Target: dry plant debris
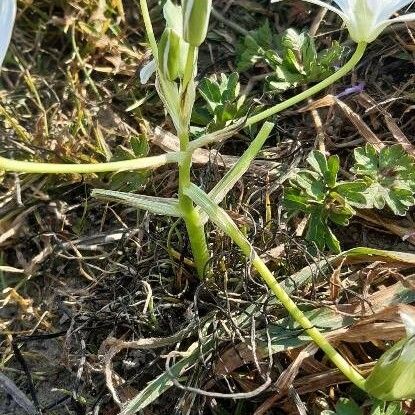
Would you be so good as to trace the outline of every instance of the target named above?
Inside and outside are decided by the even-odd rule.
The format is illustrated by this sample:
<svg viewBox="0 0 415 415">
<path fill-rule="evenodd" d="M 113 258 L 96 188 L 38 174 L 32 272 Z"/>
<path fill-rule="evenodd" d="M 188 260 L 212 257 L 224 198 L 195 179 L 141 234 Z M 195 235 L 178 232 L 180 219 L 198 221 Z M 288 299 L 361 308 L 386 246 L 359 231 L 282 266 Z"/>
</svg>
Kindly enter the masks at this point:
<svg viewBox="0 0 415 415">
<path fill-rule="evenodd" d="M 141 409 L 143 414 L 225 414 L 318 413 L 333 408 L 340 397 L 352 397 L 370 410 L 368 402 L 329 364 L 285 314 L 231 242 L 211 226 L 209 235 L 214 275 L 208 282 L 197 281 L 183 224 L 113 203 L 103 204 L 89 197 L 92 187 L 145 192 L 150 195 L 173 197 L 178 179 L 173 170 L 167 167 L 153 174 L 128 172 L 111 174 L 57 176 L 2 174 L 0 178 L 0 356 L 0 414 L 120 414 L 132 414 Z M 304 220 L 287 221 L 281 210 L 282 185 L 289 171 L 304 164 L 309 151 L 316 148 L 340 155 L 346 179 L 353 148 L 369 142 L 378 149 L 398 142 L 414 156 L 414 40 L 412 24 L 395 27 L 374 44 L 352 75 L 303 107 L 279 114 L 277 132 L 224 203 L 226 210 L 251 237 L 263 257 L 316 326 L 322 329 L 362 373 L 368 373 L 381 354 L 405 333 L 398 312 L 403 309 L 413 312 L 415 256 L 413 207 L 403 218 L 386 211 L 359 211 L 349 228 L 336 230 L 345 252 L 335 256 L 322 252 L 311 253 L 304 239 Z M 0 76 L 0 154 L 26 160 L 77 163 L 117 160 L 178 148 L 170 120 L 150 85 L 141 86 L 138 72 L 150 59 L 138 6 L 135 0 L 21 0 L 11 49 Z M 334 39 L 348 47 L 344 32 L 338 33 L 334 16 L 319 13 L 300 2 L 272 7 L 267 0 L 217 0 L 207 44 L 202 50 L 199 78 L 237 71 L 235 44 L 267 18 L 272 30 L 280 34 L 289 28 L 312 27 L 319 48 L 328 48 Z M 242 129 L 224 143 L 195 153 L 196 178 L 207 191 L 230 168 L 250 141 L 250 133 Z M 269 105 L 304 84 L 291 85 L 284 93 L 262 88 L 270 67 L 261 62 L 239 74 L 239 82 L 251 105 Z M 158 36 L 162 32 L 160 3 L 149 1 Z M 358 81 L 364 82 L 364 90 L 338 97 Z M 403 411 L 415 413 L 413 402 L 404 402 Z"/>
</svg>

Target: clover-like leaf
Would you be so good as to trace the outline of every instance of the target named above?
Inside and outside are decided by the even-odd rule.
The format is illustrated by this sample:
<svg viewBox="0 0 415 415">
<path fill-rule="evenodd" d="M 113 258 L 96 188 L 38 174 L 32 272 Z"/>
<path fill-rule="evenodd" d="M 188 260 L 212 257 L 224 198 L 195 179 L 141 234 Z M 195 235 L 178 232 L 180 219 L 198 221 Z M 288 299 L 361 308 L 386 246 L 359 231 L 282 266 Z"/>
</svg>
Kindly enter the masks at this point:
<svg viewBox="0 0 415 415">
<path fill-rule="evenodd" d="M 239 74 L 235 72 L 228 75 L 222 73 L 220 76 L 215 75 L 209 78 L 202 79 L 198 86 L 200 95 L 206 103 L 204 106 L 196 108 L 193 113 L 193 121 L 199 124 L 208 125 L 208 130 L 215 131 L 225 127 L 228 122 L 242 117 L 248 109 L 244 105 L 244 98 L 240 96 Z"/>
<path fill-rule="evenodd" d="M 335 252 L 340 252 L 340 243 L 331 230 L 329 224 L 333 223 L 342 226 L 348 226 L 350 219 L 356 214 L 354 207 L 368 207 L 367 187 L 372 183 L 364 179 L 353 182 L 337 182 L 337 178 L 340 167 L 340 159 L 335 155 L 327 157 L 321 151 L 312 151 L 306 159 L 311 169 L 302 169 L 294 173 L 290 180 L 290 186 L 284 187 L 284 206 L 291 211 L 299 211 L 309 215 L 306 239 L 314 243 L 321 251 L 326 247 Z"/>
<path fill-rule="evenodd" d="M 307 161 L 314 170 L 319 174 L 324 177 L 327 186 L 330 188 L 334 187 L 337 179 L 337 175 L 340 167 L 340 161 L 338 155 L 329 156 L 328 158 L 320 151 L 315 150 L 310 153 L 307 159 Z"/>
<path fill-rule="evenodd" d="M 321 180 L 321 176 L 314 172 L 307 170 L 301 170 L 296 174 L 295 178 L 292 183 L 295 186 L 300 188 L 315 201 L 321 202 L 324 200 L 326 193 L 326 187 L 324 181 Z"/>
<path fill-rule="evenodd" d="M 297 210 L 306 213 L 311 213 L 312 204 L 310 203 L 308 195 L 304 194 L 300 189 L 292 187 L 284 188 L 284 203 L 285 207 L 289 210 Z"/>
<path fill-rule="evenodd" d="M 415 202 L 413 195 L 415 191 L 415 168 L 414 159 L 405 150 L 402 146 L 398 144 L 382 148 L 379 153 L 372 145 L 368 144 L 364 147 L 358 148 L 354 150 L 355 163 L 352 170 L 357 176 L 363 177 L 371 182 L 367 194 L 372 208 L 383 209 L 386 205 L 397 215 L 405 215 L 409 207 L 413 206 Z"/>
<path fill-rule="evenodd" d="M 371 183 L 366 180 L 356 180 L 354 181 L 345 181 L 336 183 L 334 191 L 347 201 L 350 205 L 354 207 L 363 209 L 371 207 L 370 202 L 367 191 Z"/>
</svg>

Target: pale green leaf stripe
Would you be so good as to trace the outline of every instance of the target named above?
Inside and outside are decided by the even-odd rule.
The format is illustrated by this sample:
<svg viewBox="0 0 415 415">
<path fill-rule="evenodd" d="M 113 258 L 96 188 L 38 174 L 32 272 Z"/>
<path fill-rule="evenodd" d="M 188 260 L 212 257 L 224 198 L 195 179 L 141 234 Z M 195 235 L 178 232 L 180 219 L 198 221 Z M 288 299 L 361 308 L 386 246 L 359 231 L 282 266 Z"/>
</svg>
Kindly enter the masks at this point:
<svg viewBox="0 0 415 415">
<path fill-rule="evenodd" d="M 222 142 L 227 139 L 231 137 L 238 131 L 243 128 L 246 119 L 240 119 L 230 125 L 226 127 L 221 130 L 212 132 L 202 136 L 194 140 L 189 143 L 189 151 L 193 151 L 201 147 L 207 146 L 211 144 L 216 144 Z"/>
<path fill-rule="evenodd" d="M 132 194 L 123 192 L 100 189 L 94 189 L 92 192 L 92 196 L 104 200 L 122 203 L 134 207 L 138 209 L 145 210 L 158 215 L 163 215 L 177 217 L 183 217 L 177 199 L 156 197 L 143 195 Z"/>
</svg>

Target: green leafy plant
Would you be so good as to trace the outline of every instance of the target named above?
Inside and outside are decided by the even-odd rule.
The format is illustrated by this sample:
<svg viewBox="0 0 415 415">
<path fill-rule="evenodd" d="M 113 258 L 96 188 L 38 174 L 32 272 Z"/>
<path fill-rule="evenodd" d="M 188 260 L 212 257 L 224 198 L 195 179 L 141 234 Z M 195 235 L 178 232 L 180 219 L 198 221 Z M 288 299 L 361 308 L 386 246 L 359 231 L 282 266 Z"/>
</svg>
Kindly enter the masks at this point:
<svg viewBox="0 0 415 415">
<path fill-rule="evenodd" d="M 383 209 L 386 205 L 397 215 L 405 215 L 408 209 L 415 204 L 414 194 L 415 190 L 415 161 L 399 144 L 382 148 L 378 153 L 372 145 L 368 145 L 355 149 L 354 154 L 355 162 L 351 170 L 356 175 L 356 179 L 352 180 L 338 181 L 337 177 L 340 166 L 338 156 L 332 156 L 326 157 L 322 152 L 312 151 L 306 160 L 312 169 L 301 169 L 293 174 L 289 181 L 289 185 L 284 188 L 284 204 L 288 211 L 295 212 L 301 212 L 309 215 L 306 239 L 316 245 L 318 249 L 322 250 L 326 247 L 337 253 L 340 251 L 340 243 L 330 228 L 330 224 L 347 226 L 350 220 L 356 213 L 355 209 Z"/>
<path fill-rule="evenodd" d="M 237 48 L 238 62 L 238 70 L 243 71 L 262 62 L 268 65 L 272 70 L 267 79 L 268 89 L 281 91 L 311 82 L 317 82 L 328 77 L 335 72 L 335 65 L 340 61 L 344 54 L 344 48 L 337 42 L 333 42 L 332 46 L 318 53 L 314 41 L 306 32 L 300 33 L 293 29 L 289 29 L 281 35 L 273 34 L 267 20 L 259 29 L 249 32 Z"/>
<path fill-rule="evenodd" d="M 241 117 L 246 114 L 247 110 L 244 106 L 245 99 L 240 94 L 239 74 L 235 72 L 228 75 L 222 73 L 218 76 L 214 75 L 208 78 L 205 78 L 199 83 L 198 88 L 199 93 L 205 102 L 205 106 L 195 107 L 192 118 L 193 121 L 207 126 L 206 131 L 216 131 L 224 127 L 231 122 Z"/>
<path fill-rule="evenodd" d="M 378 209 L 383 209 L 386 205 L 397 215 L 405 215 L 408 209 L 415 204 L 415 200 L 413 196 L 415 189 L 415 168 L 414 159 L 398 144 L 382 148 L 378 153 L 372 145 L 368 144 L 364 147 L 355 149 L 354 153 L 355 163 L 352 170 L 358 177 L 363 177 L 371 183 L 368 192 L 372 206 Z"/>
<path fill-rule="evenodd" d="M 282 60 L 277 51 L 277 36 L 272 33 L 268 20 L 264 24 L 257 29 L 249 32 L 237 46 L 237 68 L 240 72 L 248 70 L 259 62 L 264 62 L 274 69 L 276 66 L 281 64 Z"/>
<path fill-rule="evenodd" d="M 297 212 L 299 211 L 309 215 L 306 239 L 314 243 L 321 250 L 327 247 L 336 253 L 340 252 L 340 243 L 330 228 L 330 223 L 345 226 L 349 225 L 349 221 L 355 214 L 355 207 L 363 208 L 368 206 L 368 202 L 366 192 L 369 184 L 365 180 L 349 181 L 338 181 L 340 162 L 338 156 L 332 156 L 326 157 L 321 151 L 312 151 L 306 160 L 312 169 L 303 169 L 295 173 L 289 181 L 290 185 L 284 188 L 284 205 L 288 210 Z"/>
<path fill-rule="evenodd" d="M 115 200 L 156 214 L 181 218 L 186 228 L 197 276 L 202 279 L 210 276 L 209 261 L 210 257 L 204 225 L 208 218 L 237 245 L 291 317 L 318 346 L 347 378 L 362 390 L 366 390 L 366 380 L 331 344 L 321 332 L 298 307 L 272 273 L 244 234 L 219 204 L 245 172 L 250 162 L 254 159 L 272 131 L 274 124 L 269 122 L 264 123 L 248 148 L 227 174 L 219 181 L 208 195 L 191 180 L 192 157 L 194 152 L 201 147 L 229 138 L 235 130 L 234 124 L 214 133 L 208 133 L 190 142 L 190 122 L 196 95 L 196 77 L 199 46 L 207 36 L 212 0 L 184 0 L 181 7 L 167 0 L 164 6 L 164 15 L 166 22 L 165 32 L 157 42 L 155 37 L 146 0 L 140 0 L 143 20 L 154 61 L 147 69 L 146 78 L 155 67 L 157 92 L 174 126 L 180 147 L 178 151 L 148 157 L 104 163 L 82 165 L 38 163 L 18 161 L 0 157 L 0 168 L 7 171 L 41 173 L 87 173 L 149 170 L 170 164 L 176 164 L 179 176 L 177 198 L 163 198 L 96 188 L 92 195 L 98 198 Z M 346 221 L 351 211 L 349 207 L 361 201 L 361 192 L 352 187 L 336 183 L 339 161 L 335 157 L 327 160 L 316 152 L 310 160 L 312 174 L 304 178 L 311 183 L 298 187 L 311 194 L 313 203 L 327 201 L 327 193 L 333 198 L 336 208 L 330 210 L 330 220 Z M 362 57 L 367 46 L 366 41 L 360 41 L 349 61 L 334 73 L 299 94 L 245 119 L 238 120 L 237 125 L 249 127 L 309 98 L 332 84 L 351 71 Z M 315 190 L 315 173 L 324 178 L 324 190 Z M 293 66 L 304 65 L 304 56 L 294 61 L 292 55 L 289 64 Z M 136 412 L 127 404 L 121 411 L 121 415 L 129 415 Z M 411 384 L 405 391 L 408 396 L 414 388 Z M 266 55 L 271 64 L 276 55 Z M 376 388 L 373 394 L 382 394 Z M 263 41 L 257 36 L 255 43 Z M 176 374 L 180 376 L 181 369 Z"/>
<path fill-rule="evenodd" d="M 299 33 L 293 29 L 288 29 L 281 38 L 281 52 L 282 60 L 281 64 L 274 67 L 275 73 L 268 78 L 268 85 L 270 90 L 284 91 L 288 88 L 306 84 L 310 82 L 317 82 L 331 75 L 335 70 L 335 66 L 341 59 L 344 53 L 343 47 L 337 42 L 333 42 L 331 47 L 318 53 L 314 41 L 306 32 Z"/>
</svg>

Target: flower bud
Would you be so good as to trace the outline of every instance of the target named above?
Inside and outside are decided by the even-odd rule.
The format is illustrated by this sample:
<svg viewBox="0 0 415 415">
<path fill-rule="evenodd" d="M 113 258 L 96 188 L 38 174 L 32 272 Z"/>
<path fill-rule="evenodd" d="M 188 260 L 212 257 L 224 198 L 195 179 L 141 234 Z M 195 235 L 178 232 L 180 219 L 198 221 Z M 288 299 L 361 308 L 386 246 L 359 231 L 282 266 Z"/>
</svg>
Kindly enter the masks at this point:
<svg viewBox="0 0 415 415">
<path fill-rule="evenodd" d="M 158 63 L 160 72 L 170 81 L 174 81 L 180 76 L 181 68 L 181 42 L 182 40 L 180 35 L 172 29 L 168 27 L 164 31 L 159 43 L 158 48 Z"/>
<path fill-rule="evenodd" d="M 207 33 L 212 5 L 212 0 L 182 0 L 183 20 L 183 35 L 186 42 L 195 47 L 200 46 L 205 40 Z"/>
<path fill-rule="evenodd" d="M 365 385 L 366 392 L 378 399 L 386 401 L 413 399 L 415 398 L 415 335 L 404 339 L 400 341 L 382 355 L 369 376 L 366 380 Z"/>
</svg>

